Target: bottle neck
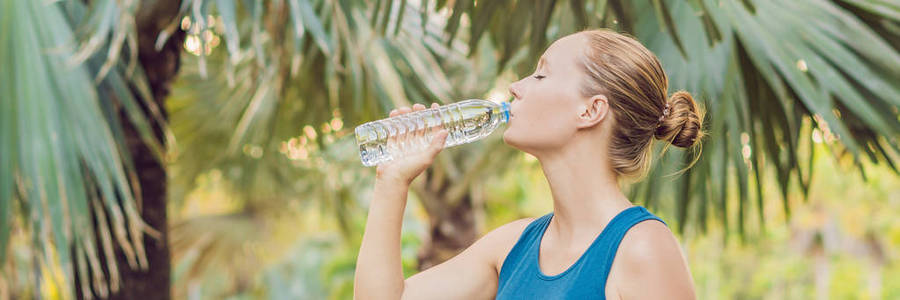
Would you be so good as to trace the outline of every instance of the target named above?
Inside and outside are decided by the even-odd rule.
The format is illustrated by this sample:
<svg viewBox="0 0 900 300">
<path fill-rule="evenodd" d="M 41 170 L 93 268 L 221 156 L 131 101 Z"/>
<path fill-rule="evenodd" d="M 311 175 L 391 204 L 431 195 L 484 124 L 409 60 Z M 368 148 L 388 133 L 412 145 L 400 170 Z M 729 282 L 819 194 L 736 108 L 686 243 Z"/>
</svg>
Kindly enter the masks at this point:
<svg viewBox="0 0 900 300">
<path fill-rule="evenodd" d="M 500 107 L 501 121 L 503 123 L 508 123 L 510 116 L 510 106 L 509 102 L 504 101 L 500 103 Z"/>
</svg>

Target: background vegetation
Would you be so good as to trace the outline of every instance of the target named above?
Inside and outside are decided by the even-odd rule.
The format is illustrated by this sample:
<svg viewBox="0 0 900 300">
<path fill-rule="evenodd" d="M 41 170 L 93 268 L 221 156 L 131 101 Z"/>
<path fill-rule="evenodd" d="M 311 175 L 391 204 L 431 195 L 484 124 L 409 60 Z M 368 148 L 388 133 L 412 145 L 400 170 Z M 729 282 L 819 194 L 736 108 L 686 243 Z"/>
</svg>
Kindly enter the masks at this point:
<svg viewBox="0 0 900 300">
<path fill-rule="evenodd" d="M 670 90 L 685 89 L 698 96 L 707 112 L 710 136 L 700 153 L 668 151 L 645 181 L 629 185 L 630 198 L 666 219 L 683 242 L 701 298 L 900 298 L 900 269 L 895 262 L 900 245 L 900 183 L 896 167 L 900 130 L 900 4 L 882 0 L 558 1 L 550 0 L 442 1 L 334 0 L 34 1 L 0 0 L 0 251 L 3 255 L 0 298 L 93 298 L 351 298 L 354 267 L 374 171 L 361 166 L 351 131 L 357 124 L 384 117 L 391 108 L 418 102 L 451 102 L 468 98 L 508 100 L 507 85 L 532 71 L 537 58 L 551 41 L 584 28 L 609 28 L 636 36 L 660 58 L 670 78 Z M 434 166 L 414 183 L 403 235 L 404 269 L 408 276 L 451 257 L 488 230 L 518 218 L 543 214 L 551 209 L 550 195 L 536 160 L 492 139 L 442 152 Z M 683 173 L 678 171 L 699 156 L 698 164 Z"/>
</svg>

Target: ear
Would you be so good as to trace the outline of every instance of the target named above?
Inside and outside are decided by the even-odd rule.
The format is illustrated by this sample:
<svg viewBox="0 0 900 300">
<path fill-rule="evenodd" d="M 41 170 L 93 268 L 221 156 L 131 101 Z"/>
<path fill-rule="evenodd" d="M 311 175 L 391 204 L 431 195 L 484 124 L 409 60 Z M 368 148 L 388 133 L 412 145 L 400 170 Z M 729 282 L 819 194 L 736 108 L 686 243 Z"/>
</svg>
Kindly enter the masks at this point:
<svg viewBox="0 0 900 300">
<path fill-rule="evenodd" d="M 578 129 L 587 128 L 595 126 L 603 121 L 609 113 L 609 105 L 607 97 L 604 95 L 594 95 L 582 106 L 582 110 L 578 120 Z"/>
</svg>

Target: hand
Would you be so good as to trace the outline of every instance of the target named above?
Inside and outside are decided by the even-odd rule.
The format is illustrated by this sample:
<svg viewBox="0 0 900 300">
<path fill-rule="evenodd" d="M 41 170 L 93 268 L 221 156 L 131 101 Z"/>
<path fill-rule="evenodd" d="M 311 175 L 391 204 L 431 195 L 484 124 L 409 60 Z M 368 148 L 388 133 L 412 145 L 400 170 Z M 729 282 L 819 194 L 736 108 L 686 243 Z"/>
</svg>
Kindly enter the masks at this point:
<svg viewBox="0 0 900 300">
<path fill-rule="evenodd" d="M 376 169 L 376 179 L 395 181 L 399 183 L 408 185 L 432 163 L 435 157 L 443 148 L 448 132 L 448 131 L 442 128 L 419 130 L 391 138 L 388 142 L 389 147 L 394 144 L 404 142 L 410 139 L 423 137 L 426 131 L 433 131 L 433 138 L 430 144 L 424 149 L 404 155 L 391 161 L 380 164 Z M 392 117 L 408 113 L 412 111 L 419 111 L 427 109 L 421 104 L 414 104 L 411 110 L 409 107 L 402 107 L 391 111 L 389 116 Z M 438 108 L 438 103 L 432 103 L 431 108 Z"/>
</svg>

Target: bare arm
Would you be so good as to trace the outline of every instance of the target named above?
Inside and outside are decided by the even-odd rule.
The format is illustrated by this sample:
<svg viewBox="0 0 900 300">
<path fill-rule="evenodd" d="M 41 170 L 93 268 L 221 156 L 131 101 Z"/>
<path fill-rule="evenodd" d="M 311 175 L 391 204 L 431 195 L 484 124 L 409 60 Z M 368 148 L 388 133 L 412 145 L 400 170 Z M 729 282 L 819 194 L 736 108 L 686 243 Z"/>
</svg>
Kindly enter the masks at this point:
<svg viewBox="0 0 900 300">
<path fill-rule="evenodd" d="M 406 202 L 408 188 L 405 184 L 375 179 L 376 183 L 356 266 L 354 292 L 357 299 L 399 299 L 403 289 L 403 279 L 400 251 L 401 244 L 400 239 L 402 217 Z"/>
<path fill-rule="evenodd" d="M 400 255 L 400 234 L 402 215 L 405 204 L 407 189 L 406 185 L 382 181 L 376 181 L 374 198 L 371 206 L 357 264 L 355 294 L 358 299 L 492 299 L 496 294 L 498 270 L 503 258 L 530 220 L 524 219 L 509 223 L 490 232 L 459 254 L 451 259 L 417 274 L 404 281 L 401 268 Z"/>
<path fill-rule="evenodd" d="M 356 299 L 399 299 L 404 289 L 404 281 L 400 259 L 400 239 L 402 219 L 406 204 L 409 185 L 413 179 L 428 167 L 441 149 L 447 135 L 446 131 L 442 130 L 436 135 L 428 149 L 379 165 L 376 170 L 376 180 L 365 229 L 357 261 L 354 284 L 354 294 Z M 405 107 L 393 110 L 389 115 L 392 117 L 412 111 L 425 109 L 423 105 L 417 103 L 412 109 Z M 389 145 L 397 144 L 406 137 L 397 137 L 388 141 Z"/>
<path fill-rule="evenodd" d="M 532 219 L 521 219 L 501 226 L 487 234 L 461 253 L 447 261 L 413 276 L 407 279 L 402 299 L 491 299 L 495 298 L 498 281 L 498 275 L 503 261 L 521 233 Z"/>
<path fill-rule="evenodd" d="M 372 204 L 357 264 L 355 292 L 357 299 L 492 299 L 496 293 L 498 274 L 503 259 L 531 219 L 523 219 L 506 224 L 490 232 L 459 254 L 449 260 L 403 280 L 400 258 L 400 232 L 402 213 L 406 201 L 400 201 L 403 205 L 388 201 L 382 205 Z M 376 184 L 376 199 L 406 198 L 406 188 L 399 184 L 388 184 L 383 181 Z"/>
<path fill-rule="evenodd" d="M 405 208 L 409 186 L 413 179 L 428 167 L 441 148 L 447 133 L 442 133 L 433 142 L 429 150 L 379 166 L 376 172 L 376 181 L 356 268 L 354 290 L 355 299 L 492 299 L 496 292 L 498 271 L 501 262 L 530 220 L 525 219 L 509 223 L 490 232 L 461 253 L 447 261 L 404 280 L 400 258 L 400 236 L 403 212 Z M 424 105 L 416 104 L 412 109 L 402 108 L 391 112 L 391 116 L 424 109 Z"/>
</svg>

